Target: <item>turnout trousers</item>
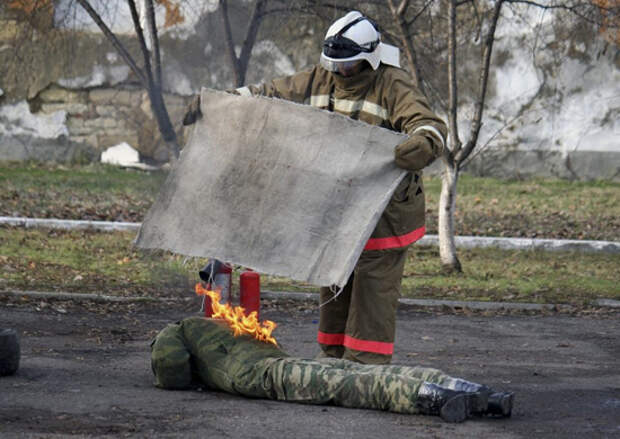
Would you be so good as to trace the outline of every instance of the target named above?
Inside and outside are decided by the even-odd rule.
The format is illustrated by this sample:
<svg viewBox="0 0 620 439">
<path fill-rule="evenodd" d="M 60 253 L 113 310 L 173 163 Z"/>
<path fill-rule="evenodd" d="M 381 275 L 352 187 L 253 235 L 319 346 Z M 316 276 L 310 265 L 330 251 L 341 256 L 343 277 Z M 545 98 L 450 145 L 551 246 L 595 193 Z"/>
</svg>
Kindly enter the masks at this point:
<svg viewBox="0 0 620 439">
<path fill-rule="evenodd" d="M 396 249 L 369 251 L 363 252 L 353 272 L 341 293 L 333 300 L 334 292 L 328 287 L 321 288 L 320 293 L 320 319 L 317 339 L 322 350 L 322 356 L 345 359 L 368 364 L 386 364 L 391 362 L 394 345 L 396 312 L 407 251 L 406 247 Z"/>
</svg>

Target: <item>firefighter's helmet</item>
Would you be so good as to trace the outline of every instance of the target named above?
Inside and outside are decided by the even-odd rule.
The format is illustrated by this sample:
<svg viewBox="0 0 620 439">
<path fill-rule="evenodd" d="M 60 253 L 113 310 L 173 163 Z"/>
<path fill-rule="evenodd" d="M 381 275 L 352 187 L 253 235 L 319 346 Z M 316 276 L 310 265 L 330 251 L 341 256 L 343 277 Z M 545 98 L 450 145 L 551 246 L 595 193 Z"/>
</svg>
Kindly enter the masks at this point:
<svg viewBox="0 0 620 439">
<path fill-rule="evenodd" d="M 399 67 L 399 49 L 395 47 L 381 42 L 381 36 L 375 23 L 357 11 L 352 11 L 343 17 L 335 21 L 329 28 L 326 34 L 320 59 L 321 65 L 326 69 L 333 72 L 338 71 L 338 66 L 350 64 L 365 59 L 375 71 L 381 63 Z"/>
</svg>

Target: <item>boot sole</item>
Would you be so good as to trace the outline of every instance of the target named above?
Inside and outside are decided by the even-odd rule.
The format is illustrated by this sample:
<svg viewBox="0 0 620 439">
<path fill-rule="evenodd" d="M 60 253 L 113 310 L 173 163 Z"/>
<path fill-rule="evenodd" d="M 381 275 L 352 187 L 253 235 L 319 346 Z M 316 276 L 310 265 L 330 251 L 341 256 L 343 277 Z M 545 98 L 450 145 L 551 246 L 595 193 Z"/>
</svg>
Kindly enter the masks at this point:
<svg viewBox="0 0 620 439">
<path fill-rule="evenodd" d="M 452 423 L 460 423 L 465 421 L 468 417 L 470 412 L 467 395 L 462 394 L 455 396 L 446 402 L 440 409 L 440 416 L 444 421 Z"/>
<path fill-rule="evenodd" d="M 468 394 L 469 397 L 470 415 L 482 416 L 481 415 L 488 411 L 488 404 L 490 393 L 485 391 L 479 391 L 481 392 L 469 393 Z"/>
<path fill-rule="evenodd" d="M 489 414 L 504 417 L 509 417 L 511 416 L 514 399 L 514 393 L 504 393 L 499 395 L 495 394 L 490 396 L 489 401 L 488 412 Z"/>
</svg>

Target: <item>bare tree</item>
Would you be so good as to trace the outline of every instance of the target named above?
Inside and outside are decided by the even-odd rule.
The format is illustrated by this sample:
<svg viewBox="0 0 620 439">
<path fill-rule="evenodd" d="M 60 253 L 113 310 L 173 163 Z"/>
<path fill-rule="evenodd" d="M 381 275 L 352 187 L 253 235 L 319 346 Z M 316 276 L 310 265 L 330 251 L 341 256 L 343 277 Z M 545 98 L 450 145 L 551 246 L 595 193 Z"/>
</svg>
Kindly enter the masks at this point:
<svg viewBox="0 0 620 439">
<path fill-rule="evenodd" d="M 543 3 L 529 0 L 498 0 L 482 3 L 471 0 L 447 0 L 441 3 L 446 12 L 440 12 L 441 18 L 448 23 L 438 31 L 447 38 L 446 50 L 447 66 L 447 103 L 442 106 L 448 117 L 449 142 L 442 155 L 443 168 L 441 193 L 439 202 L 438 227 L 440 246 L 440 260 L 445 271 L 461 271 L 461 263 L 457 255 L 455 244 L 454 216 L 456 204 L 457 184 L 460 171 L 479 143 L 479 136 L 483 123 L 484 110 L 487 97 L 488 83 L 496 31 L 501 18 L 502 8 L 507 4 L 521 4 L 546 9 L 555 9 L 567 11 L 580 19 L 603 26 L 607 29 L 612 28 L 618 29 L 618 2 L 611 0 L 594 0 L 590 2 L 575 0 L 557 0 Z M 474 114 L 470 119 L 467 139 L 461 140 L 459 123 L 457 117 L 460 97 L 459 88 L 465 81 L 460 77 L 457 67 L 461 62 L 463 45 L 459 43 L 459 35 L 465 27 L 471 36 L 472 30 L 480 41 L 480 62 L 477 74 L 477 83 L 473 98 Z M 408 67 L 413 77 L 425 92 L 425 80 L 418 64 L 416 46 L 424 43 L 415 41 L 412 26 L 434 0 L 416 1 L 416 10 L 412 11 L 415 2 L 408 0 L 401 0 L 398 5 L 392 0 L 387 0 L 395 25 L 397 38 L 404 52 Z M 474 23 L 474 28 L 462 25 L 468 20 Z M 483 10 L 485 6 L 490 6 L 489 10 Z"/>
<path fill-rule="evenodd" d="M 158 32 L 155 16 L 153 0 L 142 0 L 146 17 L 146 29 L 144 29 L 134 0 L 126 0 L 130 11 L 134 28 L 142 55 L 144 66 L 140 67 L 137 61 L 105 22 L 88 0 L 76 0 L 79 5 L 86 11 L 134 73 L 148 94 L 152 110 L 157 122 L 160 133 L 169 150 L 169 155 L 172 160 L 178 158 L 180 149 L 176 133 L 167 110 L 163 97 L 161 59 Z M 148 48 L 145 33 L 149 36 L 150 43 Z"/>
</svg>

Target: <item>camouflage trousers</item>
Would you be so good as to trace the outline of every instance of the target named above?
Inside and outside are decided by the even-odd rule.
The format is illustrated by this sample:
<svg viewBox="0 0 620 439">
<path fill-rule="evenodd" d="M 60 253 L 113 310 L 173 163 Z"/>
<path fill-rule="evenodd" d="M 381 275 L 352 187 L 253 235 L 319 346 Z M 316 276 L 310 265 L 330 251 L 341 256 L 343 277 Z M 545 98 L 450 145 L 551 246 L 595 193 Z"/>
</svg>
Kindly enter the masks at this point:
<svg viewBox="0 0 620 439">
<path fill-rule="evenodd" d="M 437 369 L 391 365 L 366 365 L 342 359 L 326 358 L 314 360 L 291 357 L 276 346 L 258 341 L 247 336 L 234 337 L 231 331 L 223 322 L 205 318 L 189 318 L 177 324 L 169 325 L 160 332 L 151 345 L 151 362 L 156 385 L 163 388 L 176 389 L 188 388 L 193 380 L 198 380 L 211 388 L 245 396 L 315 404 L 333 404 L 347 407 L 386 410 L 401 413 L 417 413 L 416 404 L 419 387 L 425 382 L 441 384 L 453 379 Z"/>
<path fill-rule="evenodd" d="M 384 410 L 400 413 L 413 414 L 417 413 L 416 402 L 419 388 L 423 382 L 442 383 L 452 378 L 436 369 L 420 367 L 411 367 L 391 365 L 365 365 L 342 359 L 325 358 L 317 360 L 308 360 L 290 357 L 279 359 L 272 358 L 263 360 L 266 364 L 265 385 L 271 399 L 317 404 L 333 404 L 346 407 Z"/>
</svg>

